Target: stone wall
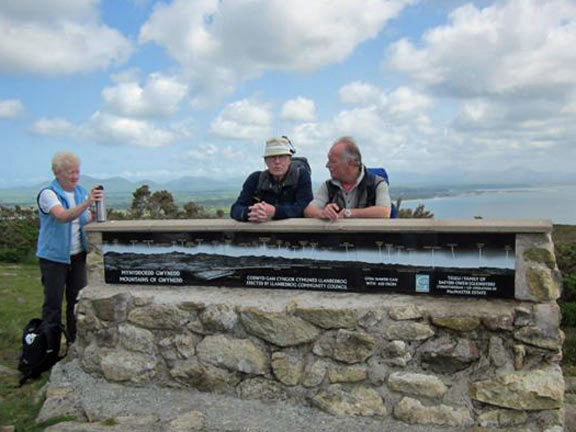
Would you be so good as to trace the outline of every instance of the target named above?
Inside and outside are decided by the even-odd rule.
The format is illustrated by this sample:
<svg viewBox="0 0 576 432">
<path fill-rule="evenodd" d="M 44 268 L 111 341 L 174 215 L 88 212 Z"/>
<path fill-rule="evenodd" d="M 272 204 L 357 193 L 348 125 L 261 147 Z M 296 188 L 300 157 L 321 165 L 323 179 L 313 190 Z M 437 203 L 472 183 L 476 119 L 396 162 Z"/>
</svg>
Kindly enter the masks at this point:
<svg viewBox="0 0 576 432">
<path fill-rule="evenodd" d="M 78 334 L 77 349 L 83 369 L 108 381 L 134 386 L 158 386 L 187 388 L 232 395 L 244 399 L 262 399 L 307 404 L 337 416 L 387 417 L 409 424 L 443 425 L 462 428 L 549 431 L 562 430 L 564 381 L 559 365 L 563 336 L 559 328 L 559 280 L 548 226 L 535 224 L 517 234 L 516 300 L 508 300 L 298 291 L 191 287 L 115 286 L 103 284 L 100 233 L 103 228 L 91 232 L 90 285 L 82 291 L 78 309 Z M 482 222 L 476 222 L 472 229 L 482 230 Z M 401 229 L 411 230 L 405 221 Z M 485 222 L 484 229 L 494 229 Z"/>
</svg>

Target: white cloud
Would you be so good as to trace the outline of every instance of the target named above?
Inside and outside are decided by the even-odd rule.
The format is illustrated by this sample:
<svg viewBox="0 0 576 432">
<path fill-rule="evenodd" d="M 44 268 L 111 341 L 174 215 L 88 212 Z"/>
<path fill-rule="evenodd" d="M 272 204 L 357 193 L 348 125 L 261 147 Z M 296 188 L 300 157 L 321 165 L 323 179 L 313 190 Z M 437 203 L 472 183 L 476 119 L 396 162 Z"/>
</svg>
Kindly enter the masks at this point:
<svg viewBox="0 0 576 432">
<path fill-rule="evenodd" d="M 218 163 L 218 161 L 227 160 L 236 162 L 237 164 L 246 158 L 246 152 L 242 151 L 238 146 L 226 145 L 219 145 L 211 143 L 204 144 L 201 144 L 185 152 L 184 157 L 193 161 L 212 162 Z"/>
<path fill-rule="evenodd" d="M 0 73 L 23 73 L 43 75 L 54 75 L 71 74 L 106 68 L 112 64 L 124 61 L 131 54 L 131 43 L 119 32 L 99 22 L 98 0 L 56 0 L 48 2 L 29 0 L 4 0 L 0 6 Z"/>
<path fill-rule="evenodd" d="M 44 118 L 39 120 L 34 123 L 31 130 L 35 133 L 41 135 L 47 135 L 51 136 L 66 135 L 72 134 L 75 132 L 75 128 L 73 124 L 66 120 L 61 118 Z"/>
<path fill-rule="evenodd" d="M 24 107 L 21 101 L 17 99 L 9 99 L 5 100 L 0 100 L 0 119 L 5 118 L 13 118 L 19 115 L 23 111 Z"/>
<path fill-rule="evenodd" d="M 25 20 L 67 19 L 86 19 L 92 17 L 100 0 L 50 0 L 50 2 L 34 0 L 2 0 L 0 7 L 0 12 L 5 15 L 14 18 Z"/>
<path fill-rule="evenodd" d="M 289 100 L 283 104 L 281 111 L 281 118 L 285 120 L 292 121 L 314 121 L 316 114 L 316 110 L 314 101 L 303 97 L 298 97 L 295 99 Z"/>
<path fill-rule="evenodd" d="M 181 137 L 180 135 L 173 130 L 156 127 L 151 123 L 143 120 L 133 119 L 114 115 L 102 112 L 95 112 L 88 123 L 82 126 L 82 134 L 86 139 L 90 139 L 102 144 L 115 145 L 124 145 L 142 147 L 161 147 L 169 145 Z"/>
<path fill-rule="evenodd" d="M 75 125 L 68 121 L 60 118 L 42 119 L 34 123 L 31 129 L 35 134 L 54 136 L 68 136 L 86 141 L 90 140 L 99 144 L 115 146 L 129 146 L 153 148 L 166 146 L 178 140 L 190 138 L 190 129 L 185 125 L 177 124 L 164 128 L 158 127 L 148 121 L 118 116 L 99 111 L 92 115 L 87 122 Z"/>
<path fill-rule="evenodd" d="M 238 139 L 242 140 L 263 139 L 270 135 L 272 118 L 268 106 L 246 99 L 228 104 L 211 124 L 211 130 L 217 136 L 228 139 Z"/>
<path fill-rule="evenodd" d="M 427 111 L 433 104 L 432 100 L 426 95 L 413 89 L 406 87 L 399 87 L 390 93 L 386 102 L 390 112 L 396 114 L 413 114 Z"/>
<path fill-rule="evenodd" d="M 339 96 L 341 103 L 349 105 L 368 105 L 377 102 L 381 95 L 381 90 L 377 87 L 371 84 L 359 81 L 354 81 L 344 86 L 339 89 Z"/>
<path fill-rule="evenodd" d="M 105 88 L 102 93 L 105 103 L 105 108 L 114 113 L 124 116 L 146 117 L 163 116 L 169 116 L 174 114 L 178 111 L 179 105 L 188 92 L 188 86 L 184 84 L 174 77 L 166 77 L 159 73 L 154 73 L 149 75 L 146 83 L 143 87 L 136 81 L 121 81 L 113 87 Z M 128 79 L 128 74 L 121 77 L 117 76 L 117 79 Z"/>
<path fill-rule="evenodd" d="M 573 94 L 569 95 L 565 104 L 566 105 L 561 108 L 561 113 L 566 114 L 572 114 L 576 115 L 576 89 L 571 93 Z"/>
<path fill-rule="evenodd" d="M 446 94 L 461 97 L 480 97 L 490 95 L 500 97 L 524 97 L 537 94 L 541 95 L 552 91 L 556 93 L 567 87 L 571 88 L 576 85 L 576 52 L 573 48 L 576 44 L 576 3 L 570 0 L 509 0 L 497 2 L 491 6 L 480 9 L 469 3 L 453 11 L 449 17 L 449 24 L 432 29 L 425 34 L 419 47 L 405 39 L 398 42 L 391 47 L 388 59 L 389 64 L 426 84 L 436 86 Z"/>
<path fill-rule="evenodd" d="M 340 111 L 331 120 L 324 122 L 310 122 L 296 126 L 291 133 L 294 143 L 311 161 L 315 171 L 325 172 L 323 168 L 329 148 L 339 136 L 352 136 L 360 147 L 364 162 L 369 166 L 383 166 L 389 169 L 408 169 L 413 171 L 415 166 L 424 171 L 435 170 L 447 161 L 437 162 L 430 154 L 445 155 L 444 141 L 440 131 L 433 125 L 428 115 L 434 105 L 432 99 L 424 93 L 408 87 L 400 87 L 387 92 L 375 86 L 362 83 L 352 83 L 341 88 L 338 95 L 346 101 L 360 106 Z"/>
<path fill-rule="evenodd" d="M 141 75 L 141 71 L 137 68 L 128 68 L 110 75 L 110 79 L 117 84 L 126 83 L 134 81 L 140 81 Z"/>
<path fill-rule="evenodd" d="M 141 43 L 153 42 L 165 48 L 169 55 L 178 61 L 192 81 L 196 83 L 198 92 L 220 96 L 231 92 L 238 81 L 258 76 L 267 70 L 312 70 L 345 60 L 360 43 L 377 36 L 387 22 L 398 15 L 412 0 L 340 0 L 336 2 L 300 0 L 261 0 L 239 1 L 199 0 L 193 2 L 186 0 L 176 0 L 169 4 L 158 3 L 151 17 L 141 28 L 139 39 Z"/>
<path fill-rule="evenodd" d="M 541 169 L 551 158 L 542 152 L 570 155 L 574 153 L 574 142 L 576 138 L 576 113 L 574 99 L 576 92 L 576 20 L 576 2 L 569 0 L 501 0 L 482 8 L 469 4 L 457 8 L 450 14 L 447 24 L 428 30 L 418 42 L 402 39 L 391 46 L 385 64 L 409 76 L 416 86 L 423 86 L 461 110 L 446 130 L 450 137 L 434 144 L 435 158 L 443 158 L 455 165 L 460 161 L 466 168 L 481 170 L 487 166 L 503 168 L 513 162 Z M 417 105 L 427 105 L 426 99 L 419 101 L 407 96 L 408 105 L 402 103 L 397 106 L 408 108 L 415 100 Z"/>
</svg>

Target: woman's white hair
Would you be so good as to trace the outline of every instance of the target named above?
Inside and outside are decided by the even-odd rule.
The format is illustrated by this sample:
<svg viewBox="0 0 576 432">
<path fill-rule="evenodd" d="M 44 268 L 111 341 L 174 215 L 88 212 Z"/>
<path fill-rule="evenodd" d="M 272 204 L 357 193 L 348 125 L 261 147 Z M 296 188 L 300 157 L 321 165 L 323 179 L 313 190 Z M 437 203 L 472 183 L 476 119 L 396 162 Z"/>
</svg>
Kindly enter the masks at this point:
<svg viewBox="0 0 576 432">
<path fill-rule="evenodd" d="M 54 174 L 59 173 L 69 168 L 74 165 L 80 165 L 80 160 L 74 153 L 70 152 L 58 152 L 53 156 L 52 163 L 52 170 Z"/>
</svg>

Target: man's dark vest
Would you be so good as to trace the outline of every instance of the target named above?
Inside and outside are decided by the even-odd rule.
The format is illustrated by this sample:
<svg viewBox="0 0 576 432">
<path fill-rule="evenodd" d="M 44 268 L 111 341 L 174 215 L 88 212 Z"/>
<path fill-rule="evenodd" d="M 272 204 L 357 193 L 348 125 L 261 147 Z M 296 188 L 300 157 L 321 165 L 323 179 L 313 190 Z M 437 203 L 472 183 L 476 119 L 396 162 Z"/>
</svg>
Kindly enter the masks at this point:
<svg viewBox="0 0 576 432">
<path fill-rule="evenodd" d="M 364 177 L 357 187 L 357 203 L 352 208 L 364 208 L 374 206 L 376 202 L 376 189 L 381 182 L 386 181 L 382 177 L 374 175 L 364 168 Z M 331 180 L 327 180 L 326 183 L 328 191 L 328 202 L 337 204 L 340 209 L 346 208 L 346 203 L 341 189 L 336 185 L 331 182 Z"/>
<path fill-rule="evenodd" d="M 261 171 L 259 177 L 255 192 L 255 197 L 257 200 L 264 201 L 274 205 L 280 203 L 294 202 L 295 198 L 299 179 L 299 169 L 292 164 L 284 178 L 278 182 L 274 181 L 273 177 L 269 174 L 268 170 Z"/>
</svg>

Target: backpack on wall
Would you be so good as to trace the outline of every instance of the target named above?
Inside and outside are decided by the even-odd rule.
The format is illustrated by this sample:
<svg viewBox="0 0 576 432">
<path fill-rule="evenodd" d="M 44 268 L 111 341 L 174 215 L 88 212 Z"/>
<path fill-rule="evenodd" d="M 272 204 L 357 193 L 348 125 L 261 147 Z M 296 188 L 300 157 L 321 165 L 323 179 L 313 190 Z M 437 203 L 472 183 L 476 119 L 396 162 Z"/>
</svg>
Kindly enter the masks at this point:
<svg viewBox="0 0 576 432">
<path fill-rule="evenodd" d="M 42 320 L 38 318 L 34 318 L 28 322 L 24 329 L 22 337 L 22 351 L 19 360 L 18 368 L 21 373 L 20 385 L 23 385 L 26 380 L 36 378 L 49 369 L 56 363 L 67 355 L 69 340 L 67 333 L 63 326 L 59 324 L 45 325 Z M 60 357 L 60 343 L 62 334 L 64 334 L 66 341 L 66 352 Z"/>
</svg>

